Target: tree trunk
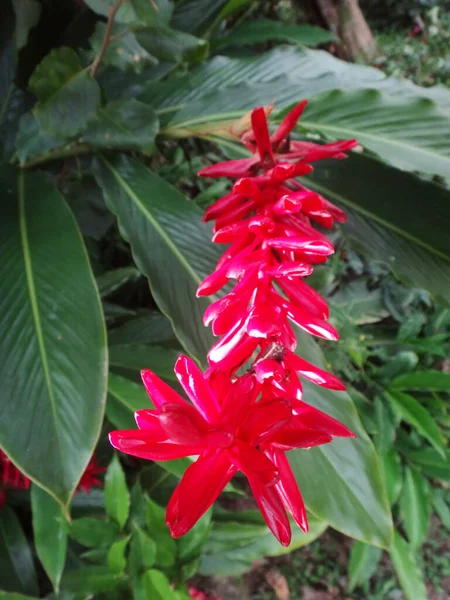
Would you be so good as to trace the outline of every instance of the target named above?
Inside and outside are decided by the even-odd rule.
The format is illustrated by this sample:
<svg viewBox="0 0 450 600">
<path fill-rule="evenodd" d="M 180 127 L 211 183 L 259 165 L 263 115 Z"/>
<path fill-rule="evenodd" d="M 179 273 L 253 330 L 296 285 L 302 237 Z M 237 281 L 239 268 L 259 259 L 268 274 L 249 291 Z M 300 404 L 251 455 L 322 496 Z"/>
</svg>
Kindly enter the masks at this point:
<svg viewBox="0 0 450 600">
<path fill-rule="evenodd" d="M 358 0 L 297 0 L 297 4 L 303 8 L 311 21 L 321 25 L 336 35 L 341 41 L 336 50 L 336 54 L 341 57 L 356 62 L 367 62 L 372 60 L 377 52 L 376 42 L 360 8 Z"/>
</svg>

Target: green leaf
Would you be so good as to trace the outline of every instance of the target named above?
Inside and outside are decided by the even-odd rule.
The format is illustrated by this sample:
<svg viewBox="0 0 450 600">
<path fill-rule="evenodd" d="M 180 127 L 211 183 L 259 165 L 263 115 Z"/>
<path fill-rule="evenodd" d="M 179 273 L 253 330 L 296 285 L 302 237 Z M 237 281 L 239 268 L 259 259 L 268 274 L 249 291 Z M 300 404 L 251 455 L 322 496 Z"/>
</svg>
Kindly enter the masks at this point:
<svg viewBox="0 0 450 600">
<path fill-rule="evenodd" d="M 139 371 L 143 369 L 150 369 L 155 372 L 158 376 L 168 380 L 176 380 L 174 372 L 174 365 L 180 353 L 173 349 L 160 347 L 152 345 L 140 345 L 119 345 L 111 346 L 109 356 L 111 365 Z"/>
<path fill-rule="evenodd" d="M 432 498 L 433 505 L 443 525 L 450 531 L 450 509 L 445 497 L 446 495 L 444 490 L 440 488 L 433 489 Z"/>
<path fill-rule="evenodd" d="M 140 575 L 142 571 L 149 569 L 154 565 L 156 558 L 156 544 L 138 525 L 134 525 L 130 546 L 130 554 L 129 561 L 130 571 L 135 577 Z"/>
<path fill-rule="evenodd" d="M 132 98 L 111 102 L 98 111 L 96 119 L 90 123 L 89 128 L 80 139 L 80 143 L 86 143 L 97 149 L 110 149 L 139 150 L 145 154 L 150 154 L 154 148 L 154 141 L 159 129 L 158 119 L 153 109 L 149 106 Z"/>
<path fill-rule="evenodd" d="M 379 456 L 381 470 L 383 477 L 389 500 L 391 507 L 395 504 L 399 497 L 403 484 L 403 475 L 400 456 L 394 448 L 387 453 Z"/>
<path fill-rule="evenodd" d="M 63 572 L 66 559 L 67 547 L 67 526 L 65 518 L 60 505 L 46 492 L 34 484 L 31 491 L 32 522 L 35 548 L 39 558 L 56 592 L 58 592 L 61 578 Z"/>
<path fill-rule="evenodd" d="M 168 24 L 172 16 L 173 4 L 170 0 L 145 0 L 131 0 L 133 6 L 142 23 L 147 25 Z"/>
<path fill-rule="evenodd" d="M 382 292 L 380 288 L 369 290 L 366 281 L 358 279 L 342 286 L 330 299 L 330 306 L 333 308 L 335 306 L 344 311 L 350 320 L 358 325 L 376 323 L 390 315 L 383 304 Z"/>
<path fill-rule="evenodd" d="M 71 592 L 82 595 L 83 598 L 112 590 L 119 586 L 125 579 L 122 574 L 109 567 L 96 566 L 84 567 L 68 571 L 63 575 L 61 587 L 65 591 Z"/>
<path fill-rule="evenodd" d="M 11 168 L 4 168 L 0 173 L 0 185 L 8 192 L 0 206 L 0 241 L 2 260 L 0 267 L 0 334 L 3 341 L 0 349 L 1 413 L 0 445 L 21 471 L 63 504 L 68 503 L 90 459 L 100 432 L 106 395 L 106 334 L 98 295 L 84 246 L 73 216 L 62 198 L 42 173 L 18 174 Z"/>
<path fill-rule="evenodd" d="M 299 123 L 302 130 L 314 131 L 335 139 L 357 138 L 359 143 L 388 163 L 400 169 L 440 175 L 444 177 L 450 177 L 450 145 L 448 141 L 450 130 L 450 112 L 445 108 L 440 108 L 431 98 L 413 98 L 395 97 L 378 90 L 358 90 L 354 91 L 335 90 L 312 97 Z"/>
<path fill-rule="evenodd" d="M 133 3 L 128 1 L 123 3 L 116 12 L 114 19 L 116 23 L 134 24 L 139 23 L 139 19 L 134 8 Z M 96 13 L 108 18 L 110 9 L 116 4 L 117 0 L 85 0 L 85 4 Z"/>
<path fill-rule="evenodd" d="M 400 497 L 400 508 L 404 517 L 404 525 L 411 545 L 414 549 L 418 549 L 422 544 L 426 538 L 430 522 L 431 512 L 431 502 L 428 485 L 426 479 L 416 470 L 407 467 L 405 470 L 405 478 L 402 493 Z"/>
<path fill-rule="evenodd" d="M 393 356 L 377 370 L 377 379 L 386 380 L 388 383 L 401 373 L 412 371 L 417 365 L 419 360 L 417 354 L 411 351 L 400 351 Z"/>
<path fill-rule="evenodd" d="M 229 4 L 228 0 L 184 0 L 176 3 L 171 23 L 173 27 L 179 30 L 195 34 L 202 34 L 207 31 L 216 18 L 225 7 L 225 5 Z"/>
<path fill-rule="evenodd" d="M 389 386 L 390 390 L 405 390 L 429 392 L 448 392 L 450 389 L 450 373 L 448 373 L 441 371 L 431 369 L 426 371 L 416 371 L 404 374 L 396 378 Z"/>
<path fill-rule="evenodd" d="M 426 438 L 441 455 L 445 458 L 445 447 L 443 443 L 441 433 L 433 418 L 427 410 L 413 397 L 405 393 L 397 391 L 392 391 L 385 394 L 401 417 L 401 418 L 416 429 L 419 434 Z"/>
<path fill-rule="evenodd" d="M 40 131 L 38 122 L 35 116 L 31 111 L 22 116 L 19 122 L 17 136 L 15 142 L 20 165 L 24 165 L 27 161 L 40 155 L 45 154 L 61 146 L 62 141 L 58 138 L 45 135 Z"/>
<path fill-rule="evenodd" d="M 0 157 L 6 162 L 11 159 L 15 149 L 15 143 L 18 131 L 20 120 L 25 112 L 29 107 L 29 96 L 22 90 L 16 88 L 11 84 L 8 89 L 3 105 L 0 101 Z"/>
<path fill-rule="evenodd" d="M 1 585 L 4 591 L 11 592 L 27 593 L 37 595 L 38 589 L 35 570 L 29 545 L 26 539 L 19 522 L 14 513 L 9 507 L 5 505 L 0 510 L 0 572 L 2 576 Z"/>
<path fill-rule="evenodd" d="M 277 556 L 291 552 L 295 549 L 309 544 L 322 534 L 328 525 L 309 516 L 310 531 L 306 535 L 297 527 L 293 525 L 292 534 L 292 540 L 289 548 L 282 547 L 273 536 L 265 524 L 259 524 L 229 520 L 222 522 L 214 522 L 211 532 L 205 545 L 200 567 L 200 573 L 207 576 L 216 575 L 239 575 L 251 570 L 254 562 L 268 556 Z"/>
<path fill-rule="evenodd" d="M 112 424 L 119 429 L 134 429 L 136 426 L 133 415 L 136 410 L 145 409 L 152 409 L 153 407 L 143 386 L 113 373 L 110 373 L 108 383 L 108 397 L 106 411 L 107 417 Z"/>
<path fill-rule="evenodd" d="M 70 537 L 80 544 L 90 548 L 95 548 L 108 547 L 119 538 L 120 532 L 116 524 L 108 520 L 86 517 L 71 521 L 69 528 L 69 533 Z"/>
<path fill-rule="evenodd" d="M 128 536 L 123 539 L 113 543 L 108 551 L 107 560 L 108 567 L 120 573 L 124 572 L 126 565 L 126 559 L 125 554 L 127 546 L 131 536 Z"/>
<path fill-rule="evenodd" d="M 450 224 L 450 204 L 448 200 L 448 191 L 441 187 L 385 165 L 364 154 L 351 153 L 351 157 L 345 161 L 329 161 L 318 163 L 313 174 L 305 179 L 305 184 L 342 207 L 348 213 L 348 221 L 343 231 L 356 243 L 363 253 L 385 261 L 399 277 L 407 280 L 417 287 L 422 287 L 450 302 L 450 246 L 446 231 Z M 434 205 L 440 208 L 432 214 L 437 218 L 416 218 L 424 197 L 430 198 Z"/>
<path fill-rule="evenodd" d="M 19 50 L 26 45 L 30 31 L 38 24 L 42 9 L 41 4 L 36 0 L 12 0 L 12 4 L 14 9 L 16 21 L 15 30 L 15 39 L 16 49 Z"/>
<path fill-rule="evenodd" d="M 450 450 L 446 450 L 444 456 L 433 448 L 427 448 L 423 450 L 411 452 L 408 454 L 408 458 L 416 465 L 427 475 L 431 477 L 450 482 Z"/>
<path fill-rule="evenodd" d="M 204 40 L 183 32 L 175 30 L 163 25 L 156 27 L 150 27 L 137 31 L 135 35 L 139 43 L 142 47 L 161 61 L 178 63 L 183 62 L 193 63 L 202 62 L 206 57 L 208 50 L 208 43 Z"/>
<path fill-rule="evenodd" d="M 377 428 L 377 435 L 375 439 L 375 445 L 379 454 L 382 455 L 386 454 L 392 447 L 396 428 L 396 424 L 385 402 L 378 396 L 375 400 L 375 413 Z"/>
<path fill-rule="evenodd" d="M 125 476 L 117 455 L 114 456 L 107 470 L 104 483 L 105 505 L 106 513 L 118 524 L 120 528 L 123 528 L 127 520 L 129 512 L 130 498 L 129 492 L 126 483 Z"/>
<path fill-rule="evenodd" d="M 90 121 L 94 119 L 100 106 L 100 89 L 98 85 L 86 70 L 82 70 L 78 57 L 74 50 L 65 47 L 55 49 L 43 59 L 34 72 L 29 82 L 29 89 L 34 92 L 38 99 L 38 103 L 34 109 L 34 113 L 43 132 L 48 135 L 62 138 L 75 136 L 83 130 Z"/>
<path fill-rule="evenodd" d="M 172 566 L 175 562 L 177 551 L 177 545 L 175 541 L 171 536 L 168 528 L 165 523 L 165 510 L 149 498 L 147 498 L 146 513 L 146 520 L 147 528 L 152 538 L 157 541 L 155 562 L 157 566 L 166 567 Z"/>
<path fill-rule="evenodd" d="M 111 34 L 114 39 L 111 40 L 102 59 L 102 66 L 108 65 L 116 67 L 120 70 L 138 74 L 157 64 L 157 59 L 144 49 L 138 42 L 133 32 L 126 29 L 123 24 L 115 22 L 112 29 Z M 106 28 L 106 23 L 98 22 L 92 35 L 89 39 L 89 43 L 92 49 L 91 56 L 93 60 L 100 50 L 105 36 Z"/>
<path fill-rule="evenodd" d="M 342 422 L 356 434 L 356 439 L 336 439 L 330 444 L 305 450 L 291 451 L 288 455 L 308 510 L 314 515 L 345 534 L 375 546 L 387 547 L 391 544 L 392 524 L 386 491 L 384 485 L 377 456 L 372 444 L 361 424 L 355 407 L 348 394 L 320 388 L 306 381 L 303 385 L 305 399 L 312 405 Z M 323 354 L 315 341 L 305 334 L 301 333 L 297 335 L 298 341 L 298 353 L 305 359 L 321 368 L 327 368 Z"/>
<path fill-rule="evenodd" d="M 96 162 L 94 169 L 99 184 L 103 189 L 108 208 L 117 216 L 122 236 L 130 243 L 136 265 L 148 278 L 152 294 L 160 309 L 170 320 L 175 333 L 189 353 L 199 359 L 204 360 L 207 352 L 214 342 L 214 337 L 202 322 L 202 315 L 209 303 L 205 298 L 196 299 L 196 290 L 202 280 L 213 268 L 219 257 L 219 251 L 210 241 L 211 229 L 201 224 L 202 213 L 194 203 L 188 201 L 181 193 L 140 163 L 124 156 Z M 151 245 L 152 252 L 147 251 Z"/>
<path fill-rule="evenodd" d="M 225 46 L 234 45 L 249 45 L 262 43 L 275 40 L 288 42 L 301 45 L 310 46 L 315 46 L 336 40 L 336 37 L 330 32 L 319 27 L 308 25 L 299 25 L 286 23 L 269 19 L 256 19 L 254 20 L 244 20 L 230 32 L 213 38 L 211 45 L 213 49 Z"/>
<path fill-rule="evenodd" d="M 143 585 L 145 592 L 145 597 L 154 600 L 177 600 L 177 596 L 172 588 L 168 579 L 165 574 L 157 570 L 151 569 L 143 575 Z"/>
<path fill-rule="evenodd" d="M 133 267 L 123 267 L 108 271 L 97 277 L 96 279 L 99 292 L 102 297 L 107 296 L 121 287 L 125 284 L 138 278 L 140 273 Z"/>
<path fill-rule="evenodd" d="M 349 572 L 349 578 L 348 591 L 354 591 L 355 587 L 368 581 L 376 571 L 381 558 L 382 550 L 379 548 L 356 541 L 353 545 L 350 553 Z"/>
<path fill-rule="evenodd" d="M 427 600 L 427 595 L 423 576 L 417 564 L 414 552 L 401 535 L 396 530 L 394 533 L 394 541 L 390 549 L 390 555 L 396 571 L 399 580 L 407 600 Z"/>
<path fill-rule="evenodd" d="M 128 320 L 121 326 L 109 331 L 109 345 L 157 344 L 177 345 L 177 341 L 174 334 L 169 320 L 163 315 L 155 310 L 142 312 L 136 317 Z"/>
<path fill-rule="evenodd" d="M 35 597 L 27 596 L 21 594 L 15 593 L 10 593 L 2 591 L 0 591 L 0 599 L 5 600 L 36 600 L 36 598 Z"/>
</svg>

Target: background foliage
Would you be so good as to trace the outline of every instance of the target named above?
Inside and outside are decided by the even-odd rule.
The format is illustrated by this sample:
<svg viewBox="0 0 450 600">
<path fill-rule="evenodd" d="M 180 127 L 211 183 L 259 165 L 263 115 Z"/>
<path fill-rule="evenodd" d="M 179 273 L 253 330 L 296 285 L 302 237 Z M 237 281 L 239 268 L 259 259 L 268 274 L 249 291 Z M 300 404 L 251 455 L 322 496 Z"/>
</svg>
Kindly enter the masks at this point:
<svg viewBox="0 0 450 600">
<path fill-rule="evenodd" d="M 361 146 L 346 160 L 317 167 L 307 183 L 348 211 L 349 224 L 333 234 L 339 250 L 329 266 L 315 270 L 313 285 L 329 298 L 341 340 L 330 348 L 299 336 L 299 353 L 317 364 L 329 364 L 350 384 L 348 395 L 304 387 L 309 401 L 343 421 L 357 433 L 357 440 L 290 456 L 310 514 L 310 534 L 296 532 L 291 549 L 306 545 L 330 527 L 356 540 L 351 551 L 348 593 L 367 594 L 383 548 L 388 551 L 406 598 L 426 598 L 420 550 L 427 538 L 432 512 L 450 528 L 448 449 L 450 247 L 449 243 L 450 93 L 443 85 L 425 88 L 371 67 L 342 62 L 318 46 L 337 42 L 334 35 L 315 26 L 299 23 L 292 5 L 261 13 L 259 3 L 242 0 L 131 0 L 115 6 L 114 22 L 108 18 L 113 0 L 7 1 L 2 7 L 0 42 L 1 269 L 0 290 L 1 449 L 32 482 L 31 491 L 7 491 L 7 502 L 0 510 L 0 585 L 5 597 L 118 597 L 178 599 L 188 597 L 185 582 L 197 574 L 243 574 L 257 559 L 286 552 L 275 543 L 236 478 L 219 504 L 185 537 L 174 542 L 164 526 L 164 505 L 189 461 L 144 464 L 134 459 L 113 456 L 106 439 L 109 429 L 133 427 L 133 410 L 151 405 L 139 383 L 139 370 L 146 366 L 176 387 L 172 366 L 181 349 L 203 363 L 213 337 L 200 320 L 208 301 L 195 299 L 195 288 L 219 258 L 208 227 L 201 224 L 202 209 L 227 190 L 227 183 L 200 181 L 195 171 L 213 161 L 243 155 L 231 126 L 257 104 L 276 102 L 273 118 L 278 122 L 289 107 L 306 96 L 311 100 L 296 134 L 300 139 L 325 140 L 357 137 Z M 94 451 L 106 470 L 103 490 L 75 491 Z M 318 471 L 324 483 L 310 485 Z"/>
</svg>

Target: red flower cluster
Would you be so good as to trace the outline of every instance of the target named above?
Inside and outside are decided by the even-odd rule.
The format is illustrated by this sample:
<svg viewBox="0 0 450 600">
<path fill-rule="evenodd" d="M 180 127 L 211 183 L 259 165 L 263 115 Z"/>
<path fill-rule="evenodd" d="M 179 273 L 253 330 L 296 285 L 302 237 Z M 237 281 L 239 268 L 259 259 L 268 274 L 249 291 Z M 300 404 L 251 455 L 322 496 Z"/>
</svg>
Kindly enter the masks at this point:
<svg viewBox="0 0 450 600">
<path fill-rule="evenodd" d="M 5 490 L 22 490 L 29 489 L 30 485 L 30 479 L 19 470 L 10 460 L 4 452 L 0 449 L 0 507 L 5 503 L 6 499 Z M 76 491 L 84 490 L 87 494 L 93 486 L 97 486 L 101 487 L 102 483 L 96 476 L 105 471 L 105 468 L 100 467 L 94 457 L 92 457 L 85 471 L 82 476 Z"/>
<path fill-rule="evenodd" d="M 188 592 L 191 598 L 193 598 L 197 600 L 223 600 L 223 598 L 221 597 L 212 596 L 208 596 L 203 592 L 193 587 L 189 587 Z"/>
<path fill-rule="evenodd" d="M 241 140 L 253 154 L 251 158 L 220 163 L 203 169 L 199 175 L 212 177 L 225 176 L 238 178 L 231 192 L 206 210 L 205 221 L 216 219 L 213 241 L 229 245 L 213 273 L 200 284 L 198 295 L 214 294 L 234 278 L 237 282 L 234 289 L 216 301 L 206 310 L 204 320 L 220 338 L 208 354 L 210 368 L 203 374 L 189 357 L 180 356 L 175 367 L 176 376 L 192 404 L 188 403 L 150 371 L 142 371 L 142 379 L 156 410 L 137 410 L 136 419 L 139 430 L 115 431 L 110 436 L 112 445 L 123 452 L 151 460 L 167 460 L 197 455 L 199 459 L 186 470 L 167 507 L 166 521 L 174 538 L 185 534 L 206 511 L 238 470 L 247 477 L 257 503 L 270 529 L 283 545 L 289 545 L 291 533 L 286 509 L 305 532 L 308 528 L 305 507 L 285 453 L 294 448 L 307 448 L 330 442 L 334 436 L 354 436 L 344 425 L 302 401 L 302 388 L 299 376 L 331 389 L 342 390 L 346 388 L 339 379 L 295 355 L 296 339 L 290 321 L 311 334 L 328 339 L 337 339 L 337 333 L 327 320 L 329 313 L 326 301 L 302 280 L 312 272 L 312 265 L 324 262 L 334 250 L 328 239 L 312 227 L 311 221 L 326 227 L 345 220 L 344 213 L 325 199 L 299 183 L 295 178 L 311 172 L 310 162 L 324 158 L 344 158 L 343 152 L 357 144 L 353 140 L 321 145 L 290 140 L 289 136 L 306 104 L 302 102 L 289 113 L 270 137 L 264 108 L 256 108 L 251 115 L 252 129 L 244 133 Z M 253 362 L 247 372 L 238 376 L 237 372 L 250 358 Z"/>
</svg>

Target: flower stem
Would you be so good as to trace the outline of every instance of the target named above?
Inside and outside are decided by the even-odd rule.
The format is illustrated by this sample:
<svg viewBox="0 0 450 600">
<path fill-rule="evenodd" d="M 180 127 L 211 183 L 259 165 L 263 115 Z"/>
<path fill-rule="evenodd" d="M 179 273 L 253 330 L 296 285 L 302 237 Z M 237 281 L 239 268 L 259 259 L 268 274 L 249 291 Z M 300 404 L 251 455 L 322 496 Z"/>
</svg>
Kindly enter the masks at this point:
<svg viewBox="0 0 450 600">
<path fill-rule="evenodd" d="M 90 73 L 92 77 L 94 77 L 102 61 L 111 40 L 111 32 L 114 22 L 115 16 L 121 5 L 129 0 L 117 0 L 113 7 L 109 9 L 109 15 L 104 36 L 100 49 L 94 60 L 89 68 Z"/>
</svg>

